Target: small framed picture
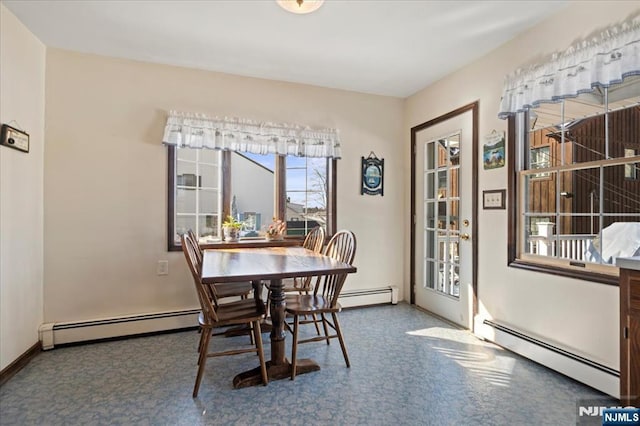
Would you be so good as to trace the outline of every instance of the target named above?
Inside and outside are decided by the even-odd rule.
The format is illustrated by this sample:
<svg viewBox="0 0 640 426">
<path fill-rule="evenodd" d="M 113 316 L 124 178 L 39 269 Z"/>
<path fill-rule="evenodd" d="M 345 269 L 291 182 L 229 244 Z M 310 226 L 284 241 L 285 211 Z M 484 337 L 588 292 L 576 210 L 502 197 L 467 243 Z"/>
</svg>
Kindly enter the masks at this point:
<svg viewBox="0 0 640 426">
<path fill-rule="evenodd" d="M 505 209 L 506 207 L 505 203 L 506 193 L 506 189 L 500 189 L 498 190 L 487 190 L 483 191 L 483 209 Z"/>
<path fill-rule="evenodd" d="M 29 152 L 29 135 L 25 132 L 21 130 L 17 129 L 6 124 L 3 124 L 1 128 L 0 135 L 0 145 L 5 146 L 27 153 Z"/>
<path fill-rule="evenodd" d="M 505 132 L 498 132 L 494 129 L 493 132 L 485 137 L 485 143 L 483 146 L 483 162 L 485 170 L 493 169 L 503 167 L 505 164 Z"/>
</svg>

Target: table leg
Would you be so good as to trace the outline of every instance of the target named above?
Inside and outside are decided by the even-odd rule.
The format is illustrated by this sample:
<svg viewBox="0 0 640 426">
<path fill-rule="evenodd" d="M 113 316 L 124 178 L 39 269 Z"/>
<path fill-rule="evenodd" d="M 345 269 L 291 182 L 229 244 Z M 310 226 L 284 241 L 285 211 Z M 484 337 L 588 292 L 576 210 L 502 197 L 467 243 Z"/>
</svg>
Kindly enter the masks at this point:
<svg viewBox="0 0 640 426">
<path fill-rule="evenodd" d="M 285 353 L 285 330 L 284 326 L 285 314 L 285 295 L 283 288 L 282 280 L 273 279 L 270 285 L 271 291 L 270 296 L 272 328 L 270 336 L 271 342 L 271 365 L 280 365 L 287 364 Z"/>
<path fill-rule="evenodd" d="M 285 338 L 286 336 L 284 324 L 285 316 L 285 295 L 282 280 L 278 279 L 273 279 L 270 284 L 271 290 L 270 294 L 272 328 L 270 336 L 271 342 L 271 360 L 267 362 L 267 371 L 269 380 L 277 380 L 291 377 L 291 363 L 286 359 L 285 352 Z M 241 373 L 234 378 L 233 382 L 234 388 L 239 388 L 257 385 L 262 383 L 260 372 L 260 367 Z M 314 361 L 310 359 L 302 359 L 297 361 L 296 375 L 320 370 L 319 365 Z"/>
</svg>

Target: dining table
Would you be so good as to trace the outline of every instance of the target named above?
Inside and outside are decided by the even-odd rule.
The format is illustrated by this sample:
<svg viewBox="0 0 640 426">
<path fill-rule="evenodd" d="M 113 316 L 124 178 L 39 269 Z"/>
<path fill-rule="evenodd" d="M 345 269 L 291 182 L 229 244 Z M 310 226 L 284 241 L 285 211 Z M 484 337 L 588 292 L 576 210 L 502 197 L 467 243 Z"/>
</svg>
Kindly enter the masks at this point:
<svg viewBox="0 0 640 426">
<path fill-rule="evenodd" d="M 297 246 L 278 247 L 241 247 L 206 249 L 203 253 L 203 262 L 201 274 L 202 283 L 206 285 L 217 283 L 252 282 L 254 286 L 254 297 L 261 303 L 262 281 L 270 281 L 270 303 L 271 329 L 270 336 L 271 358 L 266 364 L 269 380 L 276 380 L 291 377 L 291 365 L 285 354 L 285 308 L 286 302 L 282 280 L 287 278 L 356 273 L 358 269 L 350 264 L 339 261 L 331 257 Z M 233 380 L 234 389 L 263 384 L 259 367 L 237 374 Z M 320 366 L 311 359 L 301 359 L 297 362 L 296 375 L 320 370 Z"/>
</svg>

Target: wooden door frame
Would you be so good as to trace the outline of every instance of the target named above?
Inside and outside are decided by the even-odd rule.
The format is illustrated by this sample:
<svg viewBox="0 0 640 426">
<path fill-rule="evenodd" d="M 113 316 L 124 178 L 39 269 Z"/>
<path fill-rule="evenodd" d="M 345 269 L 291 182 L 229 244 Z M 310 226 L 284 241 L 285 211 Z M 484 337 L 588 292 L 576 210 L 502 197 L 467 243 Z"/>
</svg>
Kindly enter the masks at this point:
<svg viewBox="0 0 640 426">
<path fill-rule="evenodd" d="M 417 133 L 430 127 L 470 111 L 472 112 L 472 215 L 471 219 L 473 224 L 471 237 L 472 249 L 472 317 L 470 322 L 473 329 L 473 318 L 478 312 L 477 264 L 478 208 L 478 152 L 479 132 L 478 128 L 479 118 L 479 102 L 476 101 L 411 128 L 411 201 L 410 224 L 411 245 L 410 250 L 410 303 L 415 306 L 416 264 L 415 258 L 416 228 L 416 158 L 416 138 Z"/>
</svg>

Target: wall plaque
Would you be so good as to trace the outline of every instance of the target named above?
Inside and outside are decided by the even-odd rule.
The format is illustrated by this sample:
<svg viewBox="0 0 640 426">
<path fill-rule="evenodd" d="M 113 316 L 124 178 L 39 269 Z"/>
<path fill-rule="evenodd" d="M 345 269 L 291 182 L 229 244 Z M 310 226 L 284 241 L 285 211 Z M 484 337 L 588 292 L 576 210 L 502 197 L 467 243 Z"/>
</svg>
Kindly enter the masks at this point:
<svg viewBox="0 0 640 426">
<path fill-rule="evenodd" d="M 384 159 L 379 159 L 372 151 L 367 158 L 362 157 L 361 168 L 361 194 L 375 195 L 379 195 L 383 196 L 384 164 Z"/>
</svg>

